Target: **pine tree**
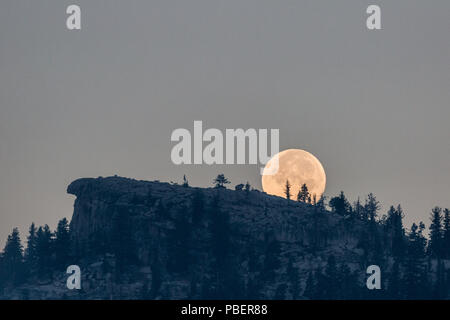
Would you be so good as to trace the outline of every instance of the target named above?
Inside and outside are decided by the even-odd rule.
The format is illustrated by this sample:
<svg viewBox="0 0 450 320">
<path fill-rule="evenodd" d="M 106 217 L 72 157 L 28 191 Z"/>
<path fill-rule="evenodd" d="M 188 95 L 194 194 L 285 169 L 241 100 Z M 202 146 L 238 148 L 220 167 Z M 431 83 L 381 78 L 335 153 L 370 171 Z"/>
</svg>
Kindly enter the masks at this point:
<svg viewBox="0 0 450 320">
<path fill-rule="evenodd" d="M 223 175 L 225 174 L 220 174 L 213 180 L 213 184 L 214 183 L 216 188 L 225 188 L 225 186 L 226 184 L 230 184 L 230 181 Z"/>
<path fill-rule="evenodd" d="M 310 199 L 310 194 L 308 190 L 308 188 L 306 184 L 303 184 L 300 189 L 297 196 L 297 201 L 302 202 L 308 202 L 308 199 Z M 309 202 L 311 202 L 310 200 Z"/>
<path fill-rule="evenodd" d="M 444 208 L 444 217 L 443 236 L 443 250 L 444 248 L 443 256 L 448 259 L 450 258 L 450 210 L 446 208 L 445 210 Z"/>
<path fill-rule="evenodd" d="M 8 236 L 6 244 L 3 251 L 3 258 L 4 260 L 9 262 L 13 265 L 16 265 L 22 262 L 23 256 L 22 257 L 23 251 L 23 246 L 22 246 L 18 228 L 14 228 L 11 234 Z"/>
<path fill-rule="evenodd" d="M 377 214 L 380 208 L 380 204 L 379 203 L 376 199 L 374 195 L 371 192 L 367 197 L 366 202 L 364 208 L 365 213 L 370 221 L 375 221 L 377 216 Z"/>
<path fill-rule="evenodd" d="M 38 260 L 36 248 L 37 244 L 37 229 L 34 223 L 32 223 L 29 229 L 29 234 L 27 238 L 27 247 L 24 254 L 24 259 L 26 267 L 27 270 L 29 274 L 34 274 L 37 270 L 37 266 Z"/>
<path fill-rule="evenodd" d="M 404 282 L 405 296 L 408 299 L 419 299 L 423 297 L 423 293 L 426 287 L 426 283 L 424 283 L 424 273 L 426 272 L 424 264 L 426 240 L 423 235 L 423 231 L 426 226 L 422 223 L 418 226 L 414 223 L 411 228 L 408 237 L 408 244 L 407 253 L 405 261 L 405 270 L 403 284 Z"/>
<path fill-rule="evenodd" d="M 6 273 L 13 284 L 17 284 L 23 281 L 23 248 L 20 237 L 18 229 L 14 228 L 11 234 L 8 236 L 6 244 L 3 251 L 2 260 L 2 264 Z"/>
<path fill-rule="evenodd" d="M 431 217 L 430 234 L 430 240 L 428 249 L 432 257 L 438 258 L 442 257 L 442 217 L 441 213 L 442 211 L 440 207 L 436 207 L 432 209 Z"/>
<path fill-rule="evenodd" d="M 69 223 L 67 219 L 63 218 L 58 222 L 57 229 L 55 233 L 54 246 L 55 251 L 56 267 L 60 269 L 66 268 L 69 262 L 70 255 L 71 251 L 71 242 L 69 228 Z M 98 238 L 94 244 L 95 245 L 99 243 Z"/>
<path fill-rule="evenodd" d="M 330 199 L 329 205 L 332 209 L 332 211 L 340 215 L 344 216 L 350 213 L 351 209 L 351 205 L 350 204 L 346 198 L 343 191 L 341 191 L 340 195 L 332 198 L 333 199 Z"/>
<path fill-rule="evenodd" d="M 185 174 L 184 176 L 183 174 L 183 182 L 182 186 L 185 187 L 189 187 L 189 185 L 188 181 Z"/>
<path fill-rule="evenodd" d="M 390 246 L 393 256 L 397 258 L 401 258 L 404 256 L 405 246 L 405 237 L 403 225 L 402 221 L 403 217 L 403 213 L 402 209 L 399 204 L 396 210 L 392 205 L 388 212 L 386 222 L 386 227 L 389 239 Z"/>
<path fill-rule="evenodd" d="M 371 192 L 367 197 L 364 207 L 364 211 L 368 218 L 367 225 L 368 231 L 366 235 L 367 239 L 368 247 L 367 249 L 369 254 L 368 257 L 375 264 L 380 265 L 383 259 L 383 245 L 380 233 L 380 229 L 377 220 L 377 215 L 380 208 L 380 204 Z"/>
<path fill-rule="evenodd" d="M 314 193 L 312 199 L 312 203 L 315 207 L 317 204 L 317 195 L 315 194 Z"/>
<path fill-rule="evenodd" d="M 291 198 L 291 191 L 290 193 L 291 187 L 291 183 L 290 185 L 289 180 L 286 180 L 284 193 L 287 200 L 290 200 Z"/>
<path fill-rule="evenodd" d="M 317 202 L 315 206 L 315 208 L 314 212 L 317 213 L 324 213 L 326 210 L 325 203 L 326 199 L 325 196 L 322 195 L 318 201 Z"/>
<path fill-rule="evenodd" d="M 52 261 L 53 249 L 53 242 L 52 233 L 48 225 L 43 226 L 45 227 L 39 227 L 36 236 L 36 251 L 37 257 L 38 273 L 40 277 L 46 277 L 51 276 Z"/>
<path fill-rule="evenodd" d="M 362 206 L 359 196 L 357 200 L 354 204 L 354 209 L 351 211 L 353 212 L 355 217 L 361 220 L 364 220 L 364 209 L 363 204 Z"/>
</svg>

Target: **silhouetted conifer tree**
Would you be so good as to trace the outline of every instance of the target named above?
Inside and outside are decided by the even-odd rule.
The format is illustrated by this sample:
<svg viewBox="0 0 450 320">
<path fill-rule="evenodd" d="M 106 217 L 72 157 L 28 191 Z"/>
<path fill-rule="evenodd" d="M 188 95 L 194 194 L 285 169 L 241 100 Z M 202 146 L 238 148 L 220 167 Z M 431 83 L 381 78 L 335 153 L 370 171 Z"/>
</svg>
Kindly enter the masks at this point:
<svg viewBox="0 0 450 320">
<path fill-rule="evenodd" d="M 315 206 L 315 213 L 324 213 L 326 211 L 325 202 L 326 199 L 325 196 L 324 197 L 323 194 L 317 202 Z"/>
<path fill-rule="evenodd" d="M 297 201 L 302 202 L 308 202 L 308 199 L 310 199 L 310 194 L 308 190 L 308 188 L 306 184 L 303 184 L 300 189 L 297 196 Z"/>
<path fill-rule="evenodd" d="M 183 182 L 182 186 L 185 187 L 189 187 L 189 185 L 188 181 L 185 174 L 184 176 L 183 174 Z"/>
<path fill-rule="evenodd" d="M 386 227 L 388 235 L 388 239 L 390 247 L 393 257 L 402 258 L 404 255 L 406 247 L 405 242 L 406 241 L 404 231 L 402 220 L 403 218 L 403 212 L 399 204 L 396 210 L 392 205 L 388 212 L 386 220 Z"/>
<path fill-rule="evenodd" d="M 444 208 L 444 216 L 443 235 L 443 250 L 444 248 L 443 256 L 448 259 L 450 258 L 450 210 L 446 208 L 445 210 Z"/>
<path fill-rule="evenodd" d="M 365 248 L 366 252 L 366 257 L 371 264 L 381 265 L 383 261 L 383 247 L 382 238 L 380 232 L 379 224 L 377 222 L 377 215 L 380 208 L 380 204 L 371 192 L 367 197 L 364 207 L 364 211 L 368 218 L 367 225 L 367 234 L 362 236 L 366 238 L 366 243 L 368 247 Z"/>
<path fill-rule="evenodd" d="M 357 200 L 354 204 L 354 207 L 352 211 L 354 215 L 357 219 L 364 220 L 364 207 L 361 203 L 359 196 Z"/>
<path fill-rule="evenodd" d="M 289 180 L 286 180 L 284 192 L 286 199 L 289 200 L 291 199 L 291 191 L 290 193 L 291 187 L 291 183 L 290 185 Z"/>
<path fill-rule="evenodd" d="M 53 266 L 52 264 L 53 248 L 53 240 L 52 233 L 48 225 L 43 226 L 45 227 L 39 227 L 36 236 L 36 251 L 37 257 L 38 273 L 41 278 L 46 277 L 51 277 L 51 270 Z"/>
<path fill-rule="evenodd" d="M 438 258 L 442 257 L 442 238 L 443 233 L 442 226 L 442 216 L 441 212 L 442 212 L 441 208 L 436 207 L 432 209 L 431 217 L 430 234 L 430 239 L 428 249 L 431 256 Z"/>
<path fill-rule="evenodd" d="M 27 271 L 30 274 L 34 274 L 37 270 L 38 259 L 37 254 L 36 248 L 37 244 L 37 229 L 34 223 L 32 223 L 29 229 L 29 234 L 27 238 L 27 247 L 24 254 L 24 259 Z"/>
<path fill-rule="evenodd" d="M 213 181 L 214 184 L 216 188 L 225 188 L 225 185 L 230 183 L 230 181 L 223 175 L 225 174 L 219 174 Z"/>
<path fill-rule="evenodd" d="M 5 273 L 8 277 L 8 279 L 12 284 L 16 285 L 24 281 L 23 266 L 23 248 L 20 237 L 18 229 L 14 228 L 12 232 L 8 237 L 3 251 L 2 260 L 2 264 Z"/>
<path fill-rule="evenodd" d="M 378 210 L 379 212 L 380 206 L 380 205 L 375 196 L 371 193 L 367 196 L 366 201 L 364 207 L 364 211 L 369 221 L 376 221 Z"/>
<path fill-rule="evenodd" d="M 332 209 L 332 211 L 340 215 L 344 216 L 350 213 L 351 209 L 351 205 L 350 204 L 346 198 L 343 191 L 341 191 L 340 195 L 332 198 L 333 199 L 330 199 L 329 205 Z"/>
<path fill-rule="evenodd" d="M 422 298 L 427 285 L 424 281 L 425 266 L 424 264 L 426 240 L 423 235 L 423 231 L 425 227 L 423 223 L 418 226 L 414 223 L 412 226 L 408 236 L 408 244 L 407 253 L 405 261 L 405 272 L 403 282 L 405 293 L 405 297 L 408 299 L 418 299 Z"/>
<path fill-rule="evenodd" d="M 68 265 L 71 254 L 71 242 L 69 228 L 69 223 L 67 219 L 63 217 L 58 223 L 57 228 L 55 234 L 54 244 L 55 256 L 56 267 L 60 269 L 65 269 Z"/>
</svg>

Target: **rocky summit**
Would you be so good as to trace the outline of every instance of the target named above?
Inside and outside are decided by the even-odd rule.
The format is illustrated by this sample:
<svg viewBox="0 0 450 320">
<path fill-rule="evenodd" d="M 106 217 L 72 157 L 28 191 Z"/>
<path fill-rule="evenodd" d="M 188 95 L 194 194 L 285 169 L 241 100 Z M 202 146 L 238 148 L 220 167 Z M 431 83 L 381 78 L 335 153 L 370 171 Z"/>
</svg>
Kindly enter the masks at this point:
<svg viewBox="0 0 450 320">
<path fill-rule="evenodd" d="M 126 286 L 137 290 L 121 290 L 120 298 L 138 298 L 141 293 L 139 287 L 149 291 L 151 298 L 198 298 L 236 296 L 243 298 L 244 288 L 256 291 L 246 293 L 251 298 L 270 298 L 279 295 L 301 297 L 300 292 L 305 285 L 309 271 L 324 267 L 331 252 L 352 269 L 358 269 L 361 262 L 357 247 L 357 232 L 348 230 L 348 224 L 344 218 L 324 212 L 312 205 L 271 196 L 256 190 L 231 190 L 223 188 L 195 188 L 168 183 L 141 181 L 117 177 L 91 179 L 79 179 L 69 185 L 67 192 L 76 196 L 73 216 L 70 227 L 72 236 L 78 247 L 83 247 L 86 252 L 102 243 L 109 243 L 112 248 L 105 250 L 114 266 L 114 239 L 121 227 L 115 228 L 115 222 L 124 219 L 123 227 L 130 229 L 129 238 L 130 261 L 137 260 L 136 264 L 128 262 L 124 273 L 140 274 L 144 278 L 133 283 L 113 282 L 114 287 Z M 214 279 L 216 270 L 223 267 L 222 276 L 228 284 L 233 284 L 236 288 L 221 288 L 220 279 Z M 289 294 L 290 281 L 289 276 L 298 278 L 298 292 Z M 156 268 L 159 277 L 158 294 L 150 290 Z M 104 257 L 100 261 L 86 267 L 98 266 L 106 263 Z M 95 281 L 90 281 L 90 287 L 96 288 Z M 116 291 L 107 297 L 117 297 Z M 101 281 L 102 285 L 106 287 L 106 281 Z M 316 253 L 322 247 L 321 254 Z"/>
</svg>

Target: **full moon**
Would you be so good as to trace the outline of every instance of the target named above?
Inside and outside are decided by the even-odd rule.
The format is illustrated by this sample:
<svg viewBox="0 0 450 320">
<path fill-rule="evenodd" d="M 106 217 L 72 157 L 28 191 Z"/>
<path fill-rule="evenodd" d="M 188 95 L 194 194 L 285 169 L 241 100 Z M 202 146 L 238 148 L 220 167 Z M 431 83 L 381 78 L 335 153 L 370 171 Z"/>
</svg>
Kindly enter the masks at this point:
<svg viewBox="0 0 450 320">
<path fill-rule="evenodd" d="M 324 169 L 321 163 L 315 156 L 308 152 L 300 149 L 288 149 L 276 154 L 266 165 L 263 171 L 262 181 L 262 185 L 264 192 L 273 195 L 286 198 L 285 191 L 286 181 L 288 180 L 291 186 L 290 193 L 292 199 L 297 199 L 297 195 L 302 185 L 306 184 L 312 199 L 315 194 L 318 201 L 325 191 L 326 181 L 326 177 Z M 278 170 L 274 175 L 264 174 L 270 172 L 270 168 L 276 156 L 280 162 Z"/>
</svg>

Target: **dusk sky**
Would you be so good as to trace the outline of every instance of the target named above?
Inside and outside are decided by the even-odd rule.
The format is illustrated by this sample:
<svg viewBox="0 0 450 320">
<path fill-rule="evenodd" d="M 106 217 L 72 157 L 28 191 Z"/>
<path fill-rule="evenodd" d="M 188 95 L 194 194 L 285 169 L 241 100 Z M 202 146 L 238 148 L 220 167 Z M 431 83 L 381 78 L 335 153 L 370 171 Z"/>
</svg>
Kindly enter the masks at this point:
<svg viewBox="0 0 450 320">
<path fill-rule="evenodd" d="M 261 190 L 260 165 L 174 165 L 170 159 L 172 131 L 178 128 L 193 130 L 194 120 L 202 120 L 205 128 L 276 128 L 280 130 L 280 150 L 295 148 L 307 150 L 321 161 L 327 176 L 326 196 L 331 197 L 343 190 L 352 202 L 372 191 L 382 204 L 381 215 L 398 202 L 404 207 L 406 227 L 422 219 L 428 226 L 432 206 L 450 207 L 450 1 L 436 0 L 359 1 L 188 0 L 120 1 L 116 0 L 74 1 L 1 1 L 0 8 L 0 241 L 2 245 L 14 226 L 19 227 L 24 241 L 30 223 L 55 225 L 58 220 L 72 215 L 74 197 L 66 193 L 67 184 L 78 178 L 117 175 L 145 180 L 181 181 L 184 173 L 192 186 L 210 187 L 214 176 L 223 172 L 234 185 L 248 181 Z M 77 3 L 81 8 L 82 30 L 70 31 L 66 28 L 66 7 Z M 382 11 L 382 30 L 369 31 L 366 26 L 368 4 L 379 4 Z"/>
</svg>

